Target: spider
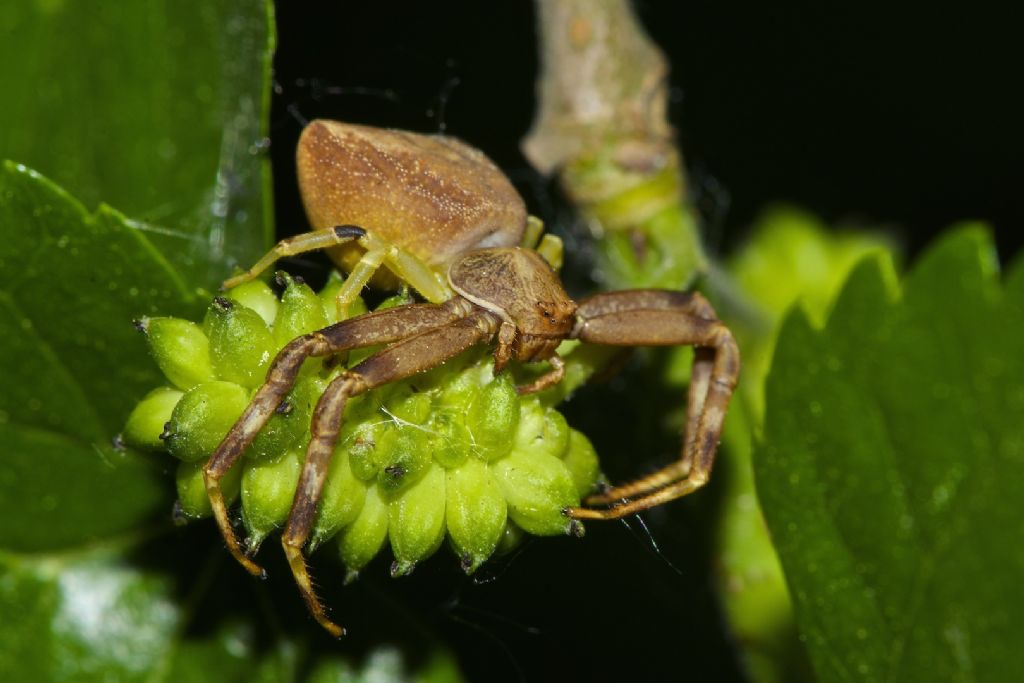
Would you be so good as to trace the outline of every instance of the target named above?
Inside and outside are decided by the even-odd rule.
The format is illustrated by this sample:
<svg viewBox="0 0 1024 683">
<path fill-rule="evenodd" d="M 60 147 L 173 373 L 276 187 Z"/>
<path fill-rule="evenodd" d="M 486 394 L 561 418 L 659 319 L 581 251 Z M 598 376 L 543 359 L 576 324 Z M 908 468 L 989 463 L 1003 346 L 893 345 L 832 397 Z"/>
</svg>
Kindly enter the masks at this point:
<svg viewBox="0 0 1024 683">
<path fill-rule="evenodd" d="M 383 345 L 382 349 L 334 378 L 318 401 L 311 422 L 311 439 L 281 542 L 291 569 L 312 616 L 333 636 L 345 633 L 329 616 L 314 590 L 303 552 L 313 524 L 348 399 L 435 367 L 476 345 L 494 343 L 495 373 L 512 361 L 549 363 L 550 370 L 517 390 L 524 395 L 551 387 L 564 378 L 565 365 L 555 350 L 563 340 L 618 346 L 695 345 L 682 450 L 677 461 L 649 475 L 593 495 L 563 513 L 577 520 L 621 518 L 688 494 L 708 481 L 740 363 L 735 339 L 701 294 L 662 290 L 632 290 L 595 294 L 576 303 L 566 294 L 550 262 L 560 259 L 560 242 L 546 238 L 531 250 L 539 235 L 539 221 L 527 217 L 523 201 L 500 170 L 479 151 L 452 138 L 365 127 L 331 121 L 314 121 L 304 130 L 297 151 L 300 191 L 314 231 L 281 241 L 248 271 L 225 282 L 227 288 L 255 277 L 282 256 L 326 248 L 349 274 L 337 300 L 341 313 L 369 281 L 385 285 L 399 278 L 418 291 L 428 303 L 413 303 L 348 319 L 290 341 L 276 356 L 261 387 L 204 467 L 204 479 L 215 518 L 232 555 L 254 576 L 265 572 L 246 554 L 231 525 L 220 482 L 283 401 L 306 358 L 329 356 L 362 347 Z"/>
</svg>

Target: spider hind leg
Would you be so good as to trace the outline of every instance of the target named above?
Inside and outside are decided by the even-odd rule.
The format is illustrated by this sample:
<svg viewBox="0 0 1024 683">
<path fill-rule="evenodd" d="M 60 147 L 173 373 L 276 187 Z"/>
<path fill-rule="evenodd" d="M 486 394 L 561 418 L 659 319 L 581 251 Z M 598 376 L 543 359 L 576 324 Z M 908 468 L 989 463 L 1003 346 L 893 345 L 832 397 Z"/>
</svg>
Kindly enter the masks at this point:
<svg viewBox="0 0 1024 683">
<path fill-rule="evenodd" d="M 231 554 L 253 575 L 262 577 L 265 571 L 249 557 L 234 531 L 220 484 L 221 479 L 235 465 L 291 389 L 305 360 L 310 357 L 320 357 L 362 347 L 395 342 L 411 335 L 445 326 L 463 314 L 450 306 L 422 304 L 399 307 L 365 315 L 336 324 L 293 340 L 282 349 L 272 363 L 265 382 L 257 391 L 250 403 L 203 467 L 205 485 L 216 522 Z"/>
<path fill-rule="evenodd" d="M 312 531 L 334 449 L 341 429 L 345 407 L 349 399 L 379 386 L 400 380 L 435 367 L 473 346 L 490 340 L 496 334 L 500 321 L 487 311 L 480 311 L 436 328 L 396 341 L 340 375 L 330 383 L 315 408 L 311 424 L 311 438 L 282 540 L 283 548 L 301 594 L 314 618 L 328 631 L 338 637 L 345 631 L 328 617 L 326 609 L 316 593 L 303 551 Z"/>
<path fill-rule="evenodd" d="M 649 475 L 591 496 L 585 501 L 587 506 L 609 506 L 569 508 L 567 514 L 576 519 L 615 519 L 642 511 L 688 494 L 704 485 L 710 476 L 726 413 L 739 374 L 739 351 L 732 334 L 715 316 L 710 304 L 700 295 L 656 290 L 637 290 L 596 295 L 580 303 L 578 337 L 585 342 L 621 346 L 690 344 L 697 347 L 688 395 L 687 417 L 683 445 L 677 461 Z"/>
</svg>

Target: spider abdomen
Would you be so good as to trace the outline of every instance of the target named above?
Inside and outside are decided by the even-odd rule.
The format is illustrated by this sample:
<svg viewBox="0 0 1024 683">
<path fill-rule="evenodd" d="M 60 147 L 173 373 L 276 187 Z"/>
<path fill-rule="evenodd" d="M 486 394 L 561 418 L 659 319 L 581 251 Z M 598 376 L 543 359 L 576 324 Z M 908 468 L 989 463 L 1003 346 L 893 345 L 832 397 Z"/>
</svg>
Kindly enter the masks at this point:
<svg viewBox="0 0 1024 683">
<path fill-rule="evenodd" d="M 454 138 L 368 127 L 319 119 L 305 127 L 296 152 L 300 190 L 310 223 L 315 229 L 326 229 L 341 224 L 357 224 L 388 242 L 409 251 L 431 267 L 439 267 L 474 247 L 514 246 L 521 242 L 527 216 L 524 202 L 502 172 L 483 153 Z"/>
</svg>

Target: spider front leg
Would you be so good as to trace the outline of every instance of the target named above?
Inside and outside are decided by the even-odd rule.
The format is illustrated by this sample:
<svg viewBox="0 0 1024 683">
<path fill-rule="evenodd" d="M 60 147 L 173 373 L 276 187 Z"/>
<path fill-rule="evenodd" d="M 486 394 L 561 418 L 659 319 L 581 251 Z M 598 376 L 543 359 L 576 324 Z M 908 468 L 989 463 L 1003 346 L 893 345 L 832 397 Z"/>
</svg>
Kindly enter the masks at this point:
<svg viewBox="0 0 1024 683">
<path fill-rule="evenodd" d="M 435 367 L 473 346 L 488 341 L 495 336 L 500 322 L 490 313 L 482 311 L 450 324 L 392 344 L 339 376 L 331 382 L 316 406 L 311 425 L 311 438 L 282 541 L 283 548 L 300 591 L 312 615 L 329 632 L 339 638 L 345 631 L 330 619 L 316 593 L 302 551 L 309 537 L 323 490 L 332 455 L 341 429 L 344 410 L 349 399 L 381 385 L 400 380 Z"/>
<path fill-rule="evenodd" d="M 385 267 L 403 283 L 407 284 L 417 291 L 429 302 L 437 304 L 451 299 L 451 293 L 444 281 L 419 258 L 393 244 L 367 232 L 359 241 L 360 246 L 365 249 L 360 258 L 351 269 L 336 297 L 336 304 L 340 320 L 347 317 L 349 305 L 355 300 L 381 267 Z"/>
<path fill-rule="evenodd" d="M 442 279 L 417 257 L 355 225 L 341 225 L 335 227 L 303 233 L 282 240 L 245 272 L 228 279 L 222 285 L 221 289 L 230 289 L 255 278 L 281 258 L 340 246 L 356 240 L 363 251 L 361 257 L 350 267 L 351 271 L 337 295 L 336 302 L 339 318 L 346 319 L 349 306 L 356 298 L 382 265 L 386 265 L 400 280 L 410 285 L 432 303 L 438 304 L 450 298 L 450 292 Z"/>
<path fill-rule="evenodd" d="M 263 576 L 263 570 L 247 556 L 230 523 L 226 503 L 220 487 L 220 480 L 238 460 L 281 403 L 294 384 L 302 364 L 307 358 L 323 356 L 357 348 L 393 342 L 413 334 L 440 327 L 462 316 L 464 312 L 453 303 L 440 306 L 419 304 L 404 306 L 366 315 L 336 324 L 293 340 L 280 351 L 271 365 L 265 382 L 256 393 L 249 405 L 230 430 L 204 466 L 204 481 L 215 519 L 230 552 L 252 575 Z"/>
<path fill-rule="evenodd" d="M 551 370 L 538 377 L 532 382 L 528 384 L 515 387 L 516 391 L 521 395 L 525 395 L 542 391 L 559 383 L 564 379 L 566 371 L 565 363 L 560 356 L 556 354 L 547 359 L 548 363 L 552 366 Z"/>
<path fill-rule="evenodd" d="M 700 294 L 650 290 L 636 290 L 597 295 L 582 302 L 578 311 L 578 323 L 573 335 L 585 342 L 621 346 L 657 346 L 690 344 L 697 347 L 691 380 L 684 442 L 678 461 L 646 477 L 588 498 L 586 502 L 591 505 L 612 504 L 616 501 L 638 495 L 642 496 L 605 509 L 572 508 L 566 512 L 576 519 L 614 519 L 632 514 L 688 494 L 702 486 L 710 476 L 728 405 L 737 382 L 740 364 L 738 348 L 731 333 L 716 317 L 710 305 Z"/>
<path fill-rule="evenodd" d="M 686 447 L 686 434 L 696 434 L 703 407 L 714 359 L 714 349 L 700 347 L 695 349 L 695 355 L 692 367 L 688 394 L 687 413 L 684 431 L 684 447 L 680 459 L 669 465 L 648 475 L 625 484 L 611 487 L 589 496 L 583 501 L 588 505 L 604 505 L 631 498 L 637 495 L 658 489 L 686 477 L 691 472 L 694 450 Z"/>
<path fill-rule="evenodd" d="M 363 238 L 368 233 L 362 228 L 351 225 L 341 225 L 335 227 L 303 233 L 280 241 L 248 270 L 225 281 L 221 287 L 224 291 L 256 278 L 261 273 L 272 266 L 279 258 L 325 249 Z"/>
</svg>

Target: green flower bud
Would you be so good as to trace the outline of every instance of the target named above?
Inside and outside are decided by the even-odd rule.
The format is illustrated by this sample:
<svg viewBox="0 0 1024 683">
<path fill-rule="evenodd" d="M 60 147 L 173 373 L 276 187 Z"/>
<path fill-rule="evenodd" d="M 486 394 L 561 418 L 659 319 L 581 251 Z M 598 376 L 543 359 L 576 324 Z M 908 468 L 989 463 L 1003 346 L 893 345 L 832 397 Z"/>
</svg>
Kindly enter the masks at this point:
<svg viewBox="0 0 1024 683">
<path fill-rule="evenodd" d="M 569 533 L 572 529 L 571 520 L 561 513 L 564 508 L 578 505 L 580 499 L 568 469 L 560 459 L 541 452 L 528 452 L 514 451 L 510 455 L 493 463 L 490 467 L 506 498 L 509 517 L 527 532 L 537 535 L 553 535 Z"/>
<path fill-rule="evenodd" d="M 377 481 L 383 492 L 393 494 L 400 492 L 417 483 L 433 464 L 430 448 L 430 435 L 415 427 L 398 427 L 385 430 L 377 442 L 376 456 L 382 465 L 377 476 Z"/>
<path fill-rule="evenodd" d="M 525 532 L 512 521 L 508 520 L 494 553 L 497 556 L 504 556 L 516 550 L 523 541 Z"/>
<path fill-rule="evenodd" d="M 485 375 L 489 382 L 491 377 L 488 366 L 481 364 L 470 364 L 467 368 L 457 374 L 452 374 L 444 365 L 430 372 L 439 372 L 438 383 L 443 384 L 439 402 L 441 406 L 452 409 L 456 414 L 465 415 L 476 398 L 483 381 Z M 481 371 L 484 367 L 489 371 L 485 374 Z M 447 371 L 443 375 L 441 371 Z"/>
<path fill-rule="evenodd" d="M 376 452 L 376 438 L 374 430 L 366 429 L 354 438 L 353 442 L 349 447 L 350 462 L 354 475 L 362 481 L 369 482 L 375 478 L 380 469 L 377 463 Z"/>
<path fill-rule="evenodd" d="M 178 495 L 178 503 L 177 508 L 186 518 L 193 519 L 205 518 L 213 515 L 205 485 L 203 474 L 204 461 L 178 463 L 176 474 L 176 483 Z M 240 483 L 243 467 L 235 466 L 221 478 L 220 485 L 225 501 L 229 505 L 235 501 L 239 494 Z"/>
<path fill-rule="evenodd" d="M 304 448 L 309 439 L 308 434 L 313 410 L 326 385 L 323 380 L 313 376 L 301 378 L 254 440 L 246 451 L 246 458 L 252 461 L 276 460 L 286 451 L 297 447 Z"/>
<path fill-rule="evenodd" d="M 367 489 L 363 506 L 358 516 L 352 524 L 344 529 L 339 537 L 340 556 L 348 570 L 347 582 L 353 580 L 361 569 L 372 560 L 387 539 L 389 527 L 389 509 L 376 486 L 371 486 Z"/>
<path fill-rule="evenodd" d="M 408 304 L 413 301 L 407 293 L 398 293 L 385 299 L 373 310 L 380 311 Z"/>
<path fill-rule="evenodd" d="M 581 498 L 592 491 L 600 475 L 599 461 L 595 450 L 587 437 L 577 430 L 570 430 L 568 447 L 563 457 L 563 461 L 568 469 L 572 478 L 577 492 Z"/>
<path fill-rule="evenodd" d="M 386 426 L 378 419 L 380 406 L 377 400 L 376 392 L 355 397 L 349 400 L 345 414 L 345 421 L 340 434 L 336 451 L 347 451 L 351 459 L 350 465 L 355 476 L 361 480 L 368 482 L 376 477 L 381 467 L 381 461 L 377 453 L 377 442 L 383 436 Z"/>
<path fill-rule="evenodd" d="M 277 298 L 272 289 L 262 280 L 250 280 L 235 287 L 225 293 L 225 297 L 243 306 L 256 312 L 268 326 L 273 324 L 278 313 L 279 303 Z"/>
<path fill-rule="evenodd" d="M 430 415 L 432 407 L 431 397 L 426 393 L 416 393 L 407 385 L 403 385 L 397 394 L 389 399 L 386 406 L 387 410 L 395 419 L 415 425 L 423 425 Z"/>
<path fill-rule="evenodd" d="M 133 447 L 155 450 L 163 450 L 164 444 L 160 437 L 164 432 L 166 423 L 170 420 L 174 408 L 183 395 L 181 391 L 168 387 L 160 387 L 150 392 L 138 403 L 129 416 L 122 435 L 126 444 Z"/>
<path fill-rule="evenodd" d="M 515 435 L 513 449 L 518 452 L 531 454 L 542 454 L 561 459 L 568 445 L 569 428 L 565 418 L 553 408 L 545 408 L 537 398 L 531 397 L 522 402 L 521 418 Z"/>
<path fill-rule="evenodd" d="M 461 466 L 447 471 L 446 482 L 446 523 L 451 540 L 461 560 L 462 568 L 471 575 L 480 565 L 490 557 L 505 533 L 507 510 L 504 495 L 486 464 L 475 458 L 469 458 Z"/>
<path fill-rule="evenodd" d="M 217 298 L 209 310 L 210 317 L 209 326 L 210 352 L 214 370 L 219 378 L 234 382 L 251 389 L 263 383 L 269 365 L 273 357 L 273 339 L 265 321 L 253 310 L 223 298 Z"/>
<path fill-rule="evenodd" d="M 165 437 L 165 442 L 170 453 L 181 460 L 189 462 L 207 459 L 220 443 L 249 403 L 248 393 L 237 384 L 221 381 L 201 383 L 183 395 L 173 409 Z"/>
<path fill-rule="evenodd" d="M 246 542 L 251 550 L 256 548 L 269 533 L 283 524 L 289 514 L 297 486 L 302 466 L 303 454 L 297 451 L 291 451 L 276 460 L 246 465 L 241 480 L 242 514 L 249 536 Z"/>
<path fill-rule="evenodd" d="M 318 297 L 321 302 L 328 324 L 333 324 L 339 322 L 336 300 L 337 295 L 345 280 L 343 275 L 335 269 L 331 274 L 324 288 L 319 292 Z M 368 311 L 366 304 L 360 296 L 349 304 L 346 319 L 362 315 Z"/>
<path fill-rule="evenodd" d="M 349 454 L 336 452 L 333 457 L 326 481 L 317 519 L 314 525 L 309 546 L 311 551 L 336 534 L 340 530 L 354 522 L 362 510 L 366 496 L 367 485 L 355 476 L 350 465 Z"/>
<path fill-rule="evenodd" d="M 170 382 L 182 390 L 187 390 L 199 383 L 212 380 L 214 376 L 210 356 L 208 339 L 199 326 L 187 320 L 168 317 L 145 319 L 137 323 L 146 333 L 151 352 L 161 370 Z"/>
<path fill-rule="evenodd" d="M 421 480 L 389 503 L 389 535 L 393 552 L 396 558 L 391 570 L 392 576 L 408 575 L 418 562 L 432 554 L 439 546 L 445 535 L 445 469 L 436 466 L 429 468 Z"/>
<path fill-rule="evenodd" d="M 278 273 L 287 283 L 281 298 L 281 302 L 277 316 L 273 323 L 273 333 L 276 349 L 281 347 L 298 337 L 325 327 L 328 323 L 321 301 L 308 285 L 283 273 Z"/>
<path fill-rule="evenodd" d="M 557 410 L 549 407 L 544 414 L 544 426 L 542 434 L 542 438 L 545 444 L 545 451 L 557 457 L 564 457 L 569 446 L 571 429 L 563 415 Z"/>
<path fill-rule="evenodd" d="M 472 451 L 473 443 L 473 436 L 464 422 L 464 417 L 436 409 L 427 427 L 432 436 L 429 447 L 435 462 L 445 468 L 453 468 L 458 467 L 464 463 Z"/>
<path fill-rule="evenodd" d="M 510 373 L 503 373 L 481 388 L 467 415 L 467 422 L 472 434 L 479 455 L 490 462 L 509 453 L 520 417 L 520 400 Z"/>
</svg>

